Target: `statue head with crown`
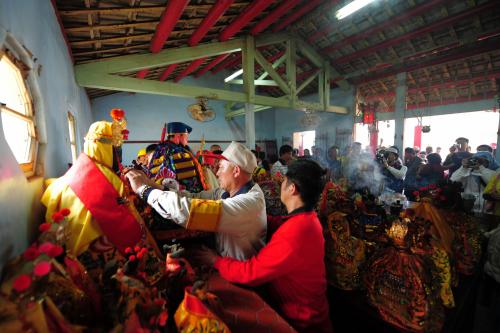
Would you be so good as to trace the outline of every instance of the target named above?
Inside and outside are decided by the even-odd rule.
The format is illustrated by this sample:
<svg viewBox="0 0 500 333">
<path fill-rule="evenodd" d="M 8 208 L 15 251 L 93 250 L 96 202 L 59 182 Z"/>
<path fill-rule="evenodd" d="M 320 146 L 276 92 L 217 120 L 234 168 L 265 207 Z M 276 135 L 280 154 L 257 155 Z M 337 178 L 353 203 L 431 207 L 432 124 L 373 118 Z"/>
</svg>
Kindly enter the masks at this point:
<svg viewBox="0 0 500 333">
<path fill-rule="evenodd" d="M 121 161 L 121 147 L 124 141 L 128 139 L 129 132 L 126 127 L 127 124 L 124 110 L 120 109 L 112 109 L 110 113 L 113 121 L 99 121 L 92 123 L 85 137 L 84 148 L 84 153 L 90 157 L 95 161 L 103 164 L 117 172 Z"/>
</svg>

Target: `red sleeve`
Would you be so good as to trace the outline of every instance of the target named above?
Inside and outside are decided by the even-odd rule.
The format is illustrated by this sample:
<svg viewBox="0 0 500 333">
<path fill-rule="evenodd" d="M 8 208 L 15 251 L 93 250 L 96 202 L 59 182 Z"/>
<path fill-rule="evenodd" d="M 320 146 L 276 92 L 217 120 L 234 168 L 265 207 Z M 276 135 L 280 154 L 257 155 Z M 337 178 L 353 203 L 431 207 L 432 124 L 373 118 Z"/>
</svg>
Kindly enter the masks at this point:
<svg viewBox="0 0 500 333">
<path fill-rule="evenodd" d="M 271 240 L 257 255 L 246 261 L 240 261 L 227 257 L 224 258 L 218 257 L 214 264 L 215 267 L 223 278 L 231 282 L 252 285 L 259 285 L 270 281 L 280 276 L 287 274 L 300 264 L 297 247 L 291 246 L 287 239 L 280 234 L 276 234 Z"/>
</svg>

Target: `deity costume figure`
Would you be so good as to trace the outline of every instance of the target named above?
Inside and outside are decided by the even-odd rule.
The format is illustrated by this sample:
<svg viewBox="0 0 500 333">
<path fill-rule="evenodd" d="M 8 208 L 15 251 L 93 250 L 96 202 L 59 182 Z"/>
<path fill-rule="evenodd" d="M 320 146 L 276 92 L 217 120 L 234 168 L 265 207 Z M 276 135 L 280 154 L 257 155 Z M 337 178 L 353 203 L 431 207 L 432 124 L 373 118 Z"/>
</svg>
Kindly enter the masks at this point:
<svg viewBox="0 0 500 333">
<path fill-rule="evenodd" d="M 124 116 L 124 111 L 120 109 L 113 109 L 111 114 L 114 118 L 113 122 L 99 121 L 92 124 L 85 138 L 84 151 L 65 175 L 53 181 L 46 190 L 41 201 L 47 207 L 46 216 L 48 221 L 53 213 L 63 208 L 69 208 L 71 212 L 68 218 L 66 241 L 67 250 L 70 254 L 78 256 L 87 250 L 91 244 L 98 240 L 110 247 L 116 247 L 122 254 L 127 247 L 134 246 L 146 237 L 146 232 L 141 226 L 141 219 L 132 202 L 128 200 L 125 185 L 121 178 L 117 175 L 118 164 L 117 152 L 128 133 Z"/>
<path fill-rule="evenodd" d="M 201 164 L 192 153 L 188 145 L 188 137 L 192 130 L 191 127 L 181 122 L 172 122 L 167 124 L 167 131 L 168 137 L 167 141 L 159 143 L 155 152 L 149 165 L 149 177 L 153 179 L 158 183 L 165 185 L 165 180 L 171 179 L 175 179 L 182 189 L 196 193 L 208 189 Z"/>
</svg>

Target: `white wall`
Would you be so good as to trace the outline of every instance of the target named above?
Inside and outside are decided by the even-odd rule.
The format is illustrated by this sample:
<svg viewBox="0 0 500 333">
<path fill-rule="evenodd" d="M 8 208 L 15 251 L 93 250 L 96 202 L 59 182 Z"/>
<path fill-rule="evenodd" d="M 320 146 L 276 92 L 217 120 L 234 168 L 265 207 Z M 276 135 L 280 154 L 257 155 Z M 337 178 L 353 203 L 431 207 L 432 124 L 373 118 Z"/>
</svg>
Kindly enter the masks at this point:
<svg viewBox="0 0 500 333">
<path fill-rule="evenodd" d="M 1 0 L 0 5 L 0 32 L 7 33 L 23 46 L 32 55 L 31 60 L 34 69 L 30 74 L 30 80 L 36 83 L 33 90 L 33 98 L 36 112 L 37 130 L 41 142 L 37 168 L 37 177 L 33 177 L 28 180 L 21 171 L 4 137 L 3 130 L 0 130 L 0 192 L 0 269 L 10 257 L 23 251 L 32 239 L 38 224 L 43 217 L 42 206 L 39 201 L 42 191 L 43 178 L 62 176 L 67 168 L 67 163 L 71 162 L 71 156 L 67 118 L 67 112 L 71 110 L 77 120 L 77 138 L 81 139 L 92 121 L 89 101 L 84 90 L 76 85 L 71 61 L 51 1 L 29 0 Z"/>
</svg>

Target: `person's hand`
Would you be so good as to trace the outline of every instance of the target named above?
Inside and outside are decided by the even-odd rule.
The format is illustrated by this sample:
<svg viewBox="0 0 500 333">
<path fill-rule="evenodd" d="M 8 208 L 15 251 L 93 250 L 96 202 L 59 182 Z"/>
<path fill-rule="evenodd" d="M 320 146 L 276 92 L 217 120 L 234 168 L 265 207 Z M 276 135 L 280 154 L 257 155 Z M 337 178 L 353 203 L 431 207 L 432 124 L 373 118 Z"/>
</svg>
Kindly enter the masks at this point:
<svg viewBox="0 0 500 333">
<path fill-rule="evenodd" d="M 210 249 L 205 246 L 202 246 L 202 248 L 193 252 L 193 257 L 195 258 L 196 262 L 210 266 L 213 266 L 218 256 L 216 252 L 214 250 Z"/>
<path fill-rule="evenodd" d="M 383 164 L 384 168 L 388 168 L 388 162 L 386 158 L 384 157 L 382 161 L 383 161 Z"/>
<path fill-rule="evenodd" d="M 141 171 L 133 169 L 130 169 L 125 175 L 128 179 L 130 183 L 132 190 L 137 193 L 140 187 L 144 185 L 150 185 L 151 187 L 149 178 Z"/>
</svg>

